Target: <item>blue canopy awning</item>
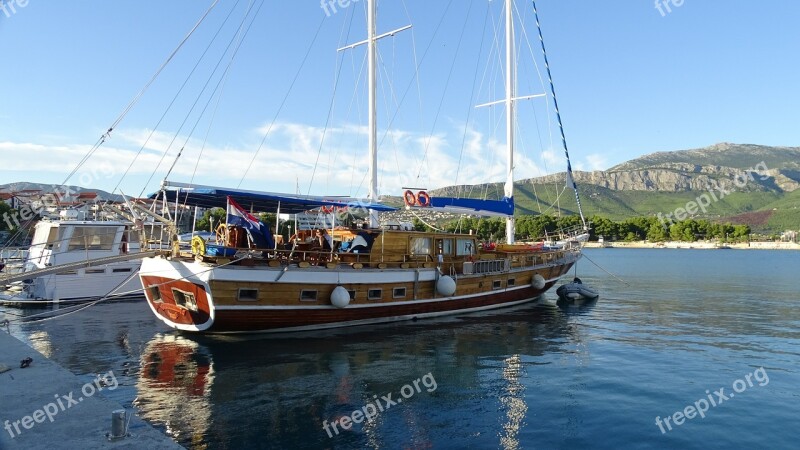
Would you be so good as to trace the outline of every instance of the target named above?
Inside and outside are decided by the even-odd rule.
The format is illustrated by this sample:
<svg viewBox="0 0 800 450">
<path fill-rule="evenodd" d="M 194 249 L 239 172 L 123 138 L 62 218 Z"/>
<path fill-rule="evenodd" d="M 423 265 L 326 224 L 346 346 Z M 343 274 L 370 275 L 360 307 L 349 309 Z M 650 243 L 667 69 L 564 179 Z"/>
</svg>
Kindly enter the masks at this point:
<svg viewBox="0 0 800 450">
<path fill-rule="evenodd" d="M 464 214 L 473 214 L 487 216 L 514 216 L 514 202 L 513 197 L 505 197 L 501 200 L 488 200 L 464 198 L 440 197 L 431 196 L 430 201 L 431 208 L 441 209 L 448 212 Z"/>
<path fill-rule="evenodd" d="M 276 212 L 280 206 L 280 213 L 292 214 L 304 212 L 315 208 L 328 206 L 370 209 L 383 212 L 398 210 L 396 208 L 367 200 L 349 197 L 326 196 L 308 196 L 297 194 L 287 194 L 255 191 L 181 183 L 164 181 L 161 191 L 150 195 L 149 198 L 154 199 L 164 194 L 170 202 L 175 202 L 177 196 L 179 204 L 207 208 L 227 208 L 227 197 L 230 196 L 247 210 L 262 212 Z"/>
</svg>

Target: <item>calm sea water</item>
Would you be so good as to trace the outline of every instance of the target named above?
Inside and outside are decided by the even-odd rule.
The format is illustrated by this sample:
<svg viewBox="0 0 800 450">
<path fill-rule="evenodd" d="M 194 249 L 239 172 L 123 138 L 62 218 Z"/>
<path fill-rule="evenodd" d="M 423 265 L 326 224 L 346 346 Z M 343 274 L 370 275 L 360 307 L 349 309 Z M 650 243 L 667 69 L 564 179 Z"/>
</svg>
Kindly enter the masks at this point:
<svg viewBox="0 0 800 450">
<path fill-rule="evenodd" d="M 800 253 L 786 251 L 589 249 L 577 268 L 579 277 L 602 292 L 598 303 L 579 306 L 558 305 L 552 291 L 536 304 L 479 314 L 302 335 L 216 339 L 174 333 L 159 324 L 143 302 L 105 304 L 52 321 L 12 326 L 12 332 L 88 381 L 95 374 L 113 370 L 121 386 L 108 394 L 188 448 L 689 448 L 796 448 L 800 433 L 796 425 L 800 412 L 800 292 L 798 285 Z M 375 416 L 344 430 L 326 432 L 322 424 L 347 415 L 358 421 L 357 409 Z M 596 267 L 592 261 L 618 276 L 619 281 Z M 689 420 L 676 417 L 678 410 L 693 416 Z"/>
</svg>

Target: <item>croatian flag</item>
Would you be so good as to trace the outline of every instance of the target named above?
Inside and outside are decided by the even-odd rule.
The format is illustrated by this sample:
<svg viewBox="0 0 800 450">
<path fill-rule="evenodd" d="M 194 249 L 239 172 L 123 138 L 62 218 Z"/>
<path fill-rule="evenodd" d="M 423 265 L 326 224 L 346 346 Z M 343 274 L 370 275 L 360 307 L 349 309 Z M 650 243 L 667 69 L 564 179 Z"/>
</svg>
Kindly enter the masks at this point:
<svg viewBox="0 0 800 450">
<path fill-rule="evenodd" d="M 268 228 L 256 217 L 245 210 L 232 198 L 228 195 L 227 200 L 228 204 L 227 211 L 227 224 L 244 228 L 257 248 L 274 248 L 274 241 Z"/>
</svg>

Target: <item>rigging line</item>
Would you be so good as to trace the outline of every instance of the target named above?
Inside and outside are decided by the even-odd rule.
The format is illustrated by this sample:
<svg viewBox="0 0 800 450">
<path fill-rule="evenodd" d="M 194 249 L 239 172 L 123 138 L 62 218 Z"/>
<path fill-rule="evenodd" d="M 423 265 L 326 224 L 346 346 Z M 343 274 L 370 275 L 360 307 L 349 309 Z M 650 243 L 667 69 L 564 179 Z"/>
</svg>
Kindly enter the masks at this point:
<svg viewBox="0 0 800 450">
<path fill-rule="evenodd" d="M 180 151 L 169 170 L 164 177 L 165 181 L 167 179 L 177 163 L 184 149 L 188 144 L 203 117 L 214 98 L 220 90 L 220 86 L 224 84 L 227 79 L 236 56 L 249 32 L 260 9 L 256 12 L 250 24 L 244 29 L 247 16 L 246 14 L 233 40 L 239 39 L 232 53 L 224 71 L 214 88 L 206 103 L 197 118 L 193 127 L 188 134 Z M 248 11 L 252 8 L 253 3 L 251 0 L 251 5 Z M 188 201 L 188 191 L 186 200 Z M 206 146 L 204 141 L 203 147 Z M 218 100 L 217 106 L 220 104 Z M 242 33 L 243 28 L 245 33 Z M 221 98 L 221 93 L 218 98 Z"/>
<path fill-rule="evenodd" d="M 145 191 L 155 175 L 175 142 L 178 138 L 184 126 L 185 126 L 196 107 L 218 70 L 224 59 L 224 55 L 228 53 L 236 38 L 235 34 L 229 42 L 220 58 L 209 75 L 200 92 L 191 106 L 184 119 L 176 131 L 175 134 L 160 159 L 154 170 L 148 179 L 138 197 L 143 197 Z M 243 19 L 245 22 L 251 11 L 253 4 L 251 3 Z M 254 21 L 264 3 L 262 2 L 258 9 L 253 16 L 251 23 Z"/>
<path fill-rule="evenodd" d="M 459 51 L 463 42 L 464 35 L 467 25 L 473 2 L 470 2 L 461 31 L 450 69 L 449 69 L 445 84 L 434 118 L 430 133 L 426 140 L 423 155 L 417 175 L 416 180 L 419 180 L 422 170 L 425 166 L 425 163 L 436 126 L 450 83 L 455 67 L 455 63 L 457 59 Z"/>
<path fill-rule="evenodd" d="M 583 213 L 577 186 L 572 175 L 572 170 L 563 124 L 558 106 L 556 94 L 551 72 L 547 56 L 541 27 L 535 0 L 531 0 L 532 4 L 542 49 L 545 66 L 547 73 L 553 99 L 554 109 L 557 117 L 563 145 L 567 162 L 567 182 L 571 184 L 574 191 L 579 212 L 584 229 L 587 229 L 587 224 Z"/>
<path fill-rule="evenodd" d="M 116 297 L 120 297 L 128 295 L 131 293 L 137 292 L 136 290 L 129 293 L 124 293 L 114 294 L 118 289 L 134 277 L 138 275 L 138 271 L 128 276 L 126 279 L 119 283 L 109 293 L 95 301 L 88 304 L 81 303 L 76 305 L 69 306 L 57 311 L 49 311 L 28 316 L 20 316 L 19 322 L 28 322 L 33 318 L 47 315 L 53 313 L 60 313 L 41 319 L 37 319 L 36 322 L 51 320 L 73 314 L 88 308 L 100 302 Z M 35 304 L 57 303 L 57 301 L 47 301 L 37 300 L 33 302 L 24 301 L 19 303 L 37 303 Z M 78 308 L 73 311 L 64 311 L 64 309 L 69 309 L 72 308 Z"/>
<path fill-rule="evenodd" d="M 597 267 L 602 270 L 609 275 L 621 282 L 627 286 L 630 286 L 630 284 L 624 280 L 610 272 L 604 268 L 587 256 L 585 252 L 582 252 L 582 256 L 588 260 Z"/>
<path fill-rule="evenodd" d="M 225 76 L 224 80 L 217 99 L 212 115 L 207 127 L 205 136 L 198 155 L 189 183 L 191 184 L 193 183 L 201 160 L 209 138 L 211 130 L 216 118 L 226 85 L 227 81 L 227 76 Z"/>
<path fill-rule="evenodd" d="M 445 230 L 435 227 L 437 226 L 432 225 L 426 221 L 420 216 L 412 209 L 410 211 L 413 216 L 425 225 L 435 231 L 439 232 L 443 232 Z"/>
<path fill-rule="evenodd" d="M 542 90 L 547 96 L 547 89 L 537 60 L 534 55 L 533 49 L 530 42 L 530 38 L 525 27 L 521 27 L 524 38 L 524 41 L 528 49 L 539 79 Z M 553 148 L 552 120 L 549 107 L 545 107 L 545 111 L 547 120 L 547 125 L 549 144 L 550 148 Z M 544 147 L 540 130 L 537 125 L 537 134 L 541 149 L 544 151 Z M 546 175 L 549 171 L 546 159 L 542 157 L 541 159 L 544 165 L 544 171 Z M 538 116 L 535 108 L 531 102 L 531 108 L 533 112 L 535 121 L 538 123 Z M 556 185 L 553 192 L 558 196 L 558 189 Z M 539 208 L 541 214 L 541 206 L 537 200 L 537 205 Z M 534 194 L 538 196 L 535 191 L 535 184 L 533 184 L 534 190 Z M 545 187 L 545 193 L 547 190 Z"/>
<path fill-rule="evenodd" d="M 529 37 L 527 32 L 527 28 L 523 26 L 522 28 L 522 35 L 520 39 L 524 41 L 527 47 L 532 60 L 543 91 L 546 92 L 540 69 L 533 52 Z M 539 125 L 538 116 L 534 102 L 530 102 L 531 109 L 536 126 L 537 136 L 539 143 L 539 148 L 544 149 L 541 132 Z M 531 183 L 533 194 L 536 199 L 536 205 L 540 215 L 542 211 L 542 206 L 536 189 L 536 183 Z M 525 19 L 520 14 L 517 8 L 517 14 L 520 15 L 520 23 L 526 23 Z M 548 113 L 548 123 L 547 121 L 548 130 L 550 129 L 549 112 L 549 108 L 544 108 Z M 528 83 L 528 89 L 531 93 L 533 90 Z M 524 139 L 522 134 L 519 134 L 520 140 Z M 520 56 L 522 51 L 522 47 L 520 44 Z M 527 77 L 525 81 L 529 81 Z"/>
<path fill-rule="evenodd" d="M 354 52 L 350 52 L 351 69 L 355 83 L 355 87 L 348 108 L 348 112 L 345 117 L 349 117 L 355 106 L 355 110 L 358 117 L 356 123 L 361 125 L 362 121 L 362 112 L 360 107 L 361 92 L 360 85 L 362 80 L 361 76 L 367 64 L 368 53 L 365 52 L 361 61 L 361 66 L 356 74 Z M 349 195 L 354 196 L 353 187 L 355 183 L 356 170 L 360 153 L 360 150 L 357 145 L 353 145 L 353 162 L 351 166 L 350 183 L 350 188 Z M 339 46 L 348 40 L 352 29 L 355 16 L 355 7 L 350 15 L 350 20 L 348 26 L 348 34 L 344 41 L 340 38 Z M 364 12 L 366 15 L 366 3 L 364 3 Z"/>
<path fill-rule="evenodd" d="M 441 18 L 435 27 L 434 32 L 429 43 L 424 52 L 416 68 L 418 70 L 419 70 L 433 44 L 433 39 L 437 36 L 439 32 L 449 9 L 453 3 L 454 0 L 450 0 L 446 6 Z M 379 145 L 381 144 L 386 137 L 386 135 L 391 127 L 399 112 L 399 107 L 392 116 L 387 125 L 386 130 L 387 130 L 381 138 Z M 402 105 L 415 80 L 413 78 L 408 84 L 400 100 L 400 106 Z"/>
<path fill-rule="evenodd" d="M 423 104 L 418 59 L 416 42 L 415 27 L 410 29 L 411 33 L 411 45 L 414 64 L 414 78 L 411 80 L 416 80 L 417 93 L 419 110 L 419 122 L 420 130 L 424 128 L 424 123 Z M 405 0 L 403 0 L 402 3 L 406 17 L 408 22 L 413 24 L 413 22 Z M 396 161 L 398 168 L 398 173 L 402 173 L 399 166 L 399 161 Z M 400 104 L 398 104 L 397 106 L 399 111 Z"/>
<path fill-rule="evenodd" d="M 286 92 L 272 121 L 269 125 L 257 149 L 240 180 L 236 187 L 239 188 L 248 174 L 250 169 L 255 161 L 272 129 L 280 113 L 285 105 L 288 98 L 292 91 L 295 84 L 299 78 L 300 73 L 305 65 L 306 62 L 325 22 L 328 16 L 323 16 L 307 50 L 301 62 L 300 66 L 296 72 L 287 92 Z"/>
<path fill-rule="evenodd" d="M 331 122 L 336 102 L 336 93 L 338 92 L 339 82 L 344 65 L 343 61 L 344 59 L 344 55 L 342 55 L 337 64 L 338 68 L 334 78 L 334 86 L 331 98 L 331 100 L 321 138 L 311 176 L 309 182 L 307 193 L 309 196 L 313 185 L 314 179 L 321 155 L 330 122 Z"/>
<path fill-rule="evenodd" d="M 339 44 L 336 48 L 342 48 L 343 42 L 347 42 L 352 31 L 353 24 L 353 20 L 355 16 L 355 8 L 351 8 L 345 16 L 350 18 L 344 22 L 339 33 Z M 331 170 L 339 156 L 339 149 L 329 153 L 328 163 L 327 186 L 330 187 L 331 181 Z M 343 55 L 340 61 L 337 56 L 337 64 L 333 67 L 334 93 L 338 82 L 337 73 L 341 74 L 345 63 Z M 357 91 L 354 91 L 353 96 L 350 100 L 347 113 L 344 117 L 348 117 L 352 110 L 354 101 Z M 344 126 L 341 132 L 337 134 L 339 138 L 338 142 L 340 146 L 345 140 Z M 355 68 L 353 63 L 354 59 L 351 54 L 350 60 L 353 72 L 355 72 Z M 336 148 L 335 143 L 331 143 L 330 146 Z M 352 175 L 351 177 L 351 188 L 352 186 Z M 366 8 L 366 3 L 363 7 Z M 351 195 L 351 191 L 348 195 Z"/>
<path fill-rule="evenodd" d="M 126 169 L 116 186 L 112 191 L 112 193 L 116 192 L 119 187 L 142 153 L 175 103 L 206 55 L 228 21 L 237 6 L 241 0 L 237 0 L 226 16 L 222 23 L 197 61 L 195 65 L 189 73 L 181 86 L 154 127 L 151 131 L 132 161 Z"/>
<path fill-rule="evenodd" d="M 389 98 L 394 101 L 393 106 L 397 106 L 397 98 L 395 94 L 394 83 L 391 81 L 395 78 L 389 74 L 388 67 L 384 62 L 382 55 L 378 52 L 379 65 L 385 74 L 381 79 L 382 92 L 383 94 L 382 98 L 384 106 L 383 111 L 387 111 L 387 117 L 390 109 L 390 103 Z M 398 156 L 397 135 L 396 133 L 390 133 L 389 135 L 397 169 L 397 175 L 401 174 Z M 383 190 L 383 176 L 379 180 L 379 192 Z M 394 62 L 396 58 L 393 45 L 392 71 L 394 71 Z M 394 45 L 396 36 L 392 36 L 392 42 Z"/>
<path fill-rule="evenodd" d="M 358 72 L 354 77 L 357 81 L 353 96 L 352 96 L 350 105 L 348 109 L 348 118 L 349 116 L 354 104 L 360 105 L 360 97 L 359 90 L 361 76 L 367 63 L 367 54 L 365 53 L 362 59 L 361 67 Z M 360 149 L 354 145 L 353 148 L 353 162 L 351 168 L 350 191 L 351 196 L 355 195 L 353 191 L 355 176 L 359 158 L 361 153 Z M 355 107 L 358 117 L 357 124 L 362 123 L 361 112 L 361 108 Z M 355 73 L 355 68 L 354 64 L 351 64 L 354 75 Z M 351 55 L 351 61 L 355 60 Z"/>
<path fill-rule="evenodd" d="M 150 286 L 151 287 L 158 287 L 176 282 L 176 281 L 187 280 L 192 276 L 197 276 L 219 268 L 234 264 L 249 258 L 249 254 L 226 263 L 220 264 L 192 274 Z M 92 302 L 89 306 L 105 301 L 138 293 L 144 293 L 144 288 L 139 288 L 133 290 L 115 294 L 110 294 Z M 6 303 L 29 304 L 36 304 L 41 305 L 53 303 L 57 303 L 57 301 L 49 300 L 21 301 L 10 301 L 0 300 L 0 304 Z M 30 316 L 24 316 L 24 318 L 34 317 L 52 312 L 51 311 Z M 63 309 L 74 308 L 85 305 L 79 304 L 66 307 Z M 25 321 L 17 319 L 11 321 Z M 52 318 L 61 317 L 60 315 Z M 43 320 L 50 320 L 48 319 L 40 319 Z"/>
<path fill-rule="evenodd" d="M 147 83 L 131 101 L 103 135 L 99 138 L 97 142 L 76 166 L 67 176 L 62 184 L 66 184 L 68 181 L 105 141 L 106 139 L 110 137 L 110 133 L 114 130 L 129 112 L 138 102 L 143 95 L 149 88 L 164 69 L 171 61 L 178 52 L 206 18 L 217 4 L 220 0 L 213 0 L 213 2 L 203 15 L 163 63 Z"/>
<path fill-rule="evenodd" d="M 470 120 L 477 93 L 475 89 L 477 82 L 480 65 L 480 55 L 482 55 L 485 39 L 486 30 L 489 17 L 488 10 L 491 4 L 487 3 L 487 13 L 485 17 L 483 28 L 481 35 L 481 41 L 476 62 L 472 85 L 470 90 L 471 94 L 467 111 L 467 117 L 465 123 L 464 132 L 462 136 L 461 148 L 459 155 L 455 179 L 456 191 L 456 198 L 460 195 L 461 189 L 458 183 L 459 176 L 464 153 Z"/>
<path fill-rule="evenodd" d="M 487 22 L 492 24 L 492 43 L 489 47 L 487 60 L 491 60 L 497 50 L 498 65 L 493 66 L 487 63 L 482 75 L 480 85 L 477 92 L 481 92 L 486 81 L 493 78 L 491 73 L 493 68 L 499 68 L 496 70 L 502 70 L 502 62 L 500 59 L 500 52 L 498 35 L 499 31 L 497 25 L 497 21 L 495 21 L 494 11 L 487 5 L 487 15 L 484 25 L 484 36 L 487 26 Z M 488 197 L 488 192 L 489 186 L 488 184 L 481 186 L 471 185 L 467 196 L 471 196 L 475 189 L 478 189 L 484 199 Z M 490 137 L 494 135 L 500 124 L 500 116 L 497 122 L 489 135 Z M 493 122 L 492 118 L 495 108 L 489 108 L 489 123 Z M 496 156 L 493 152 L 488 166 L 491 167 Z M 490 98 L 495 98 L 492 94 L 491 86 L 487 87 Z"/>
</svg>

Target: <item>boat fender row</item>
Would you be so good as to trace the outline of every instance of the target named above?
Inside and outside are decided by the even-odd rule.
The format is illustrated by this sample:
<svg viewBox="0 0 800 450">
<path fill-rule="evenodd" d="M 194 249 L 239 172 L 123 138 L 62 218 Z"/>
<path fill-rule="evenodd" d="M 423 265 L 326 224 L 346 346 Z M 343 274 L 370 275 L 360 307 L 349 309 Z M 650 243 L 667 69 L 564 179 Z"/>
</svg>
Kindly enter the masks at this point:
<svg viewBox="0 0 800 450">
<path fill-rule="evenodd" d="M 342 286 L 338 286 L 331 292 L 331 304 L 338 308 L 344 308 L 348 306 L 351 300 L 350 293 Z M 445 275 L 440 277 L 436 283 L 436 289 L 439 294 L 443 296 L 452 296 L 456 290 L 456 282 L 452 277 Z"/>
</svg>

